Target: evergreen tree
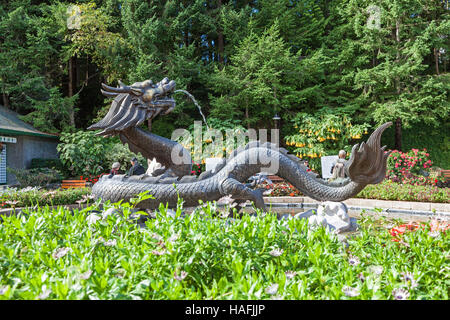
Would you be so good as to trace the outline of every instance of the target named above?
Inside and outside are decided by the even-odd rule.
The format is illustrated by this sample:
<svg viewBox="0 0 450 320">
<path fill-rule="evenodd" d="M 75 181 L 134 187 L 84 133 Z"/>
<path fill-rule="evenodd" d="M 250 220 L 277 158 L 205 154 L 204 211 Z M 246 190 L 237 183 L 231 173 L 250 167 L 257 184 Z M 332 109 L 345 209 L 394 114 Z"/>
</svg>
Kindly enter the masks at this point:
<svg viewBox="0 0 450 320">
<path fill-rule="evenodd" d="M 296 61 L 298 57 L 290 53 L 286 44 L 280 37 L 278 23 L 275 24 L 260 36 L 252 33 L 242 41 L 234 55 L 230 57 L 230 62 L 221 70 L 217 69 L 211 80 L 211 85 L 215 92 L 222 93 L 219 97 L 212 97 L 213 115 L 219 118 L 225 118 L 243 119 L 246 126 L 271 128 L 271 119 L 275 113 L 290 109 L 297 102 L 299 97 L 295 87 L 298 77 Z"/>
<path fill-rule="evenodd" d="M 25 119 L 42 131 L 57 132 L 69 124 L 68 111 L 73 110 L 73 106 L 76 96 L 71 99 L 64 97 L 61 89 L 65 71 L 60 69 L 63 40 L 57 25 L 52 17 L 52 13 L 47 5 L 36 6 L 30 1 L 24 0 L 22 1 L 14 1 L 5 5 L 1 5 L 0 16 L 0 73 L 0 88 L 4 105 L 20 113 L 32 113 Z"/>
<path fill-rule="evenodd" d="M 403 126 L 407 127 L 414 123 L 421 122 L 436 124 L 447 118 L 450 108 L 448 97 L 449 88 L 448 75 L 431 74 L 430 61 L 427 57 L 434 54 L 436 46 L 442 47 L 448 51 L 442 40 L 442 36 L 450 34 L 450 26 L 448 10 L 443 7 L 444 3 L 437 1 L 426 1 L 425 6 L 423 1 L 388 1 L 381 0 L 377 2 L 378 22 L 373 26 L 368 26 L 367 22 L 373 20 L 367 9 L 372 2 L 361 0 L 342 1 L 342 13 L 352 26 L 356 37 L 354 44 L 360 48 L 360 53 L 355 60 L 359 62 L 353 72 L 354 90 L 360 93 L 357 98 L 363 105 L 368 107 L 366 111 L 378 124 L 389 120 L 395 122 L 395 149 L 401 149 L 401 130 Z"/>
</svg>

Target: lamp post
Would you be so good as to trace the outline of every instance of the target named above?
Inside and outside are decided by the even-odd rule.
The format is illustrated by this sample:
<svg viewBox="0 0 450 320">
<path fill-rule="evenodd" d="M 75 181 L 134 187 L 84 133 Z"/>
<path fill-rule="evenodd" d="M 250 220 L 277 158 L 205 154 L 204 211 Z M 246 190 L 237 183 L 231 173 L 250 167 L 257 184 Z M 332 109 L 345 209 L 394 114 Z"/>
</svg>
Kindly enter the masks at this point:
<svg viewBox="0 0 450 320">
<path fill-rule="evenodd" d="M 279 115 L 276 112 L 273 118 L 271 118 L 275 121 L 274 122 L 275 129 L 278 129 L 279 127 L 279 123 L 281 119 Z"/>
</svg>

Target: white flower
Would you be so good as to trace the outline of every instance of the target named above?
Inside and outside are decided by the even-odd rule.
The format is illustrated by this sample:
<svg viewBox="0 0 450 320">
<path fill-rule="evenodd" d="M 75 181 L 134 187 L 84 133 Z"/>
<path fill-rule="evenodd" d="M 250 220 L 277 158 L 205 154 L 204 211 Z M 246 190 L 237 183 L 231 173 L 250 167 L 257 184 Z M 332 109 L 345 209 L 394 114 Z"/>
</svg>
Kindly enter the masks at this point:
<svg viewBox="0 0 450 320">
<path fill-rule="evenodd" d="M 93 272 L 91 271 L 93 270 L 89 270 L 80 275 L 80 279 L 86 280 L 89 279 Z"/>
<path fill-rule="evenodd" d="M 158 240 L 159 241 L 163 239 L 162 237 L 155 233 L 153 233 L 152 236 L 152 238 Z"/>
<path fill-rule="evenodd" d="M 72 249 L 67 247 L 64 247 L 57 249 L 52 255 L 53 258 L 58 259 L 64 257 L 68 252 L 72 251 Z"/>
<path fill-rule="evenodd" d="M 275 249 L 271 251 L 270 250 L 269 254 L 275 257 L 277 257 L 281 256 L 284 251 L 282 250 L 284 249 Z"/>
<path fill-rule="evenodd" d="M 116 239 L 111 239 L 109 240 L 105 242 L 104 241 L 104 246 L 115 246 L 117 243 Z"/>
<path fill-rule="evenodd" d="M 50 196 L 53 197 L 57 192 L 55 191 L 49 191 L 43 194 L 44 197 Z"/>
<path fill-rule="evenodd" d="M 87 201 L 87 199 L 81 199 L 76 201 L 75 202 L 79 204 L 83 203 Z"/>
<path fill-rule="evenodd" d="M 363 282 L 365 281 L 365 277 L 364 277 L 363 273 L 359 273 L 358 276 L 357 276 L 360 281 Z"/>
<path fill-rule="evenodd" d="M 0 289 L 0 295 L 4 295 L 6 292 L 8 288 L 8 286 L 1 286 Z"/>
<path fill-rule="evenodd" d="M 392 290 L 392 294 L 395 300 L 406 300 L 408 299 L 410 294 L 409 293 L 406 289 L 399 288 Z"/>
<path fill-rule="evenodd" d="M 277 293 L 279 285 L 277 283 L 273 283 L 275 284 L 272 284 L 268 287 L 267 287 L 265 291 L 267 294 L 274 295 Z"/>
<path fill-rule="evenodd" d="M 435 238 L 439 237 L 440 233 L 439 231 L 431 231 L 433 232 L 429 232 L 428 235 L 433 238 Z"/>
<path fill-rule="evenodd" d="M 155 250 L 154 251 L 153 249 L 152 254 L 160 256 L 161 255 L 162 255 L 166 254 L 166 250 L 159 251 Z"/>
<path fill-rule="evenodd" d="M 225 196 L 221 198 L 217 201 L 217 203 L 225 205 L 230 205 L 235 201 L 232 197 L 232 195 L 229 195 Z"/>
<path fill-rule="evenodd" d="M 100 243 L 104 243 L 105 242 L 104 238 L 100 236 L 99 238 L 95 240 L 94 245 L 96 245 Z"/>
<path fill-rule="evenodd" d="M 291 279 L 294 278 L 297 273 L 294 271 L 286 271 L 285 274 L 287 279 Z"/>
<path fill-rule="evenodd" d="M 409 272 L 402 272 L 401 274 L 402 278 L 405 282 L 410 284 L 411 288 L 414 288 L 418 286 L 418 284 L 416 280 L 414 278 L 413 274 Z"/>
<path fill-rule="evenodd" d="M 94 224 L 99 220 L 102 218 L 98 215 L 94 213 L 92 214 L 90 214 L 87 218 L 87 222 L 89 225 Z"/>
<path fill-rule="evenodd" d="M 177 234 L 175 234 L 171 236 L 168 240 L 168 241 L 173 242 L 177 241 L 179 239 L 179 235 Z"/>
<path fill-rule="evenodd" d="M 350 265 L 355 266 L 359 265 L 360 263 L 360 261 L 358 257 L 356 256 L 352 256 L 352 254 L 349 258 L 349 260 L 348 260 Z"/>
<path fill-rule="evenodd" d="M 46 289 L 46 287 L 44 284 L 43 289 L 42 294 L 38 295 L 37 299 L 42 300 L 47 299 L 51 293 L 52 291 L 50 289 Z"/>
<path fill-rule="evenodd" d="M 342 288 L 342 292 L 347 296 L 351 297 L 355 297 L 359 295 L 360 294 L 359 289 L 347 286 L 346 286 Z"/>
<path fill-rule="evenodd" d="M 181 271 L 179 275 L 178 275 L 176 271 L 174 273 L 174 278 L 179 281 L 184 280 L 186 277 L 188 273 L 184 271 Z"/>
<path fill-rule="evenodd" d="M 383 273 L 384 269 L 382 266 L 370 266 L 369 269 L 370 272 L 376 275 L 381 275 Z"/>
<path fill-rule="evenodd" d="M 92 195 L 82 195 L 82 199 L 86 201 L 90 199 L 94 199 L 95 197 Z"/>
</svg>

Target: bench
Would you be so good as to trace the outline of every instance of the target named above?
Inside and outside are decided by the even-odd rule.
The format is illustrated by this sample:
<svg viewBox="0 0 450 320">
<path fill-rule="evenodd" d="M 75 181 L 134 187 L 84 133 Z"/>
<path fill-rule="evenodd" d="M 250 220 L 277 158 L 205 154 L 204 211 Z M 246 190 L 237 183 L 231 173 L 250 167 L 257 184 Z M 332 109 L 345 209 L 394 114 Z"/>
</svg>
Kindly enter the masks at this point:
<svg viewBox="0 0 450 320">
<path fill-rule="evenodd" d="M 275 175 L 269 175 L 268 178 L 269 179 L 273 182 L 276 183 L 284 182 L 284 179 Z"/>
<path fill-rule="evenodd" d="M 75 188 L 85 188 L 86 186 L 86 181 L 84 180 L 63 180 L 61 186 L 62 189 Z"/>
<path fill-rule="evenodd" d="M 449 179 L 450 179 L 450 170 L 441 170 L 441 174 L 446 180 Z"/>
</svg>

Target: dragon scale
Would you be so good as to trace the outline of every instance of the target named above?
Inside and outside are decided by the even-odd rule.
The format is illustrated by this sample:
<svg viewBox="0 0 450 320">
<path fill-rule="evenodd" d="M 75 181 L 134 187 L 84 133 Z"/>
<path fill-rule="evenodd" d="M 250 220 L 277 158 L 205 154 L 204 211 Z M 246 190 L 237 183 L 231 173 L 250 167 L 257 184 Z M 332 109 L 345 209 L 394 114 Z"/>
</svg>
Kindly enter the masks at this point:
<svg viewBox="0 0 450 320">
<path fill-rule="evenodd" d="M 93 187 L 92 192 L 95 197 L 114 202 L 133 198 L 146 191 L 155 198 L 141 201 L 138 207 L 153 209 L 158 208 L 161 202 L 175 208 L 180 197 L 186 206 L 197 206 L 200 200 L 215 201 L 227 195 L 241 203 L 247 200 L 253 201 L 256 207 L 265 209 L 261 189 L 254 190 L 244 184 L 250 177 L 269 168 L 272 172 L 288 181 L 304 194 L 319 201 L 342 201 L 356 195 L 368 184 L 380 183 L 385 177 L 387 156 L 390 154 L 380 147 L 381 135 L 392 123 L 386 123 L 377 128 L 371 135 L 367 141 L 353 147 L 350 158 L 344 166 L 348 177 L 341 183 L 327 182 L 308 171 L 302 160 L 273 144 L 254 141 L 232 152 L 223 165 L 219 165 L 212 171 L 203 172 L 199 177 L 184 175 L 190 172 L 192 163 L 189 152 L 176 142 L 150 133 L 138 128 L 142 122 L 155 116 L 163 110 L 167 113 L 174 109 L 175 101 L 168 96 L 174 91 L 175 83 L 166 78 L 156 85 L 149 80 L 129 86 L 122 85 L 118 89 L 103 85 L 105 95 L 116 97 L 107 116 L 87 129 L 103 129 L 99 134 L 106 136 L 118 134 L 123 143 L 127 143 L 133 152 L 139 152 L 148 159 L 155 158 L 164 165 L 166 171 L 154 176 L 145 175 L 128 177 L 123 175 L 111 177 L 103 176 Z M 171 156 L 174 150 L 182 157 L 182 163 L 173 163 Z"/>
</svg>

